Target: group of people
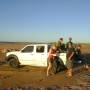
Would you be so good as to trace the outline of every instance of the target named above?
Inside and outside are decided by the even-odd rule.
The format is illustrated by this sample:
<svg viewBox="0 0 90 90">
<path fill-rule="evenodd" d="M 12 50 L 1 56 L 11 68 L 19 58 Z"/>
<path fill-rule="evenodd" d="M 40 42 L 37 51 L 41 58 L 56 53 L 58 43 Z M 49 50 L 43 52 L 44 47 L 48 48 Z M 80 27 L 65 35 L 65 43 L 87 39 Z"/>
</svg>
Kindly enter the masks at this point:
<svg viewBox="0 0 90 90">
<path fill-rule="evenodd" d="M 75 47 L 74 43 L 72 42 L 72 38 L 70 37 L 68 42 L 65 44 L 64 44 L 63 40 L 64 42 L 63 38 L 60 38 L 56 45 L 52 45 L 52 46 L 49 50 L 48 60 L 49 64 L 48 62 L 47 72 L 47 76 L 51 75 L 53 73 L 50 73 L 51 68 L 52 70 L 54 60 L 57 60 L 55 59 L 58 55 L 57 54 L 57 52 L 62 53 L 62 52 L 66 52 L 66 58 L 67 58 L 66 62 L 67 72 L 67 76 L 71 77 L 72 76 L 72 72 L 74 57 L 76 54 L 77 58 L 80 58 L 81 52 L 81 47 L 82 46 L 78 45 Z"/>
</svg>

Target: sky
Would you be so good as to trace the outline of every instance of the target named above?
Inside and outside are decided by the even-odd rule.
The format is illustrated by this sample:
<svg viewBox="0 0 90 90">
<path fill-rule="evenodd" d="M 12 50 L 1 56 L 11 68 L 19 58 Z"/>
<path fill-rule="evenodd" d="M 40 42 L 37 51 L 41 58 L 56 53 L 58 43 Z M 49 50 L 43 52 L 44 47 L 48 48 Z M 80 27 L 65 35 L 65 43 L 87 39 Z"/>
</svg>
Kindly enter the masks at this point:
<svg viewBox="0 0 90 90">
<path fill-rule="evenodd" d="M 59 41 L 57 40 L 61 37 L 63 37 L 65 42 L 69 41 L 68 40 L 68 37 L 72 37 L 73 38 L 73 42 L 90 43 L 90 0 L 0 0 L 0 41 L 26 42 L 46 42 Z"/>
</svg>

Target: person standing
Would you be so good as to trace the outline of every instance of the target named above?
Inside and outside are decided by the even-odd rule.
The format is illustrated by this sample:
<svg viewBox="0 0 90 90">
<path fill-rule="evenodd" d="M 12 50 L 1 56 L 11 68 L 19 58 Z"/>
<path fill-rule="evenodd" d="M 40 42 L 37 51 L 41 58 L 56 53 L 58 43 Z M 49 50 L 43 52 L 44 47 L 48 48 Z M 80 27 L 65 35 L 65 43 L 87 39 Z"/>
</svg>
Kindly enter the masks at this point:
<svg viewBox="0 0 90 90">
<path fill-rule="evenodd" d="M 77 63 L 82 63 L 82 58 L 81 49 L 81 45 L 79 44 L 77 44 L 75 50 L 75 61 L 77 61 Z"/>
<path fill-rule="evenodd" d="M 66 45 L 66 49 L 68 49 L 69 43 L 73 45 L 72 39 L 73 38 L 69 37 L 69 40 Z"/>
<path fill-rule="evenodd" d="M 48 77 L 51 73 L 50 72 L 50 71 L 53 67 L 53 63 L 55 59 L 56 61 L 55 56 L 56 58 L 56 51 L 57 49 L 55 45 L 53 45 L 49 50 L 48 61 L 47 74 Z"/>
<path fill-rule="evenodd" d="M 73 44 L 69 43 L 68 45 L 67 54 L 67 59 L 66 64 L 67 70 L 67 74 L 70 78 L 72 75 L 72 70 L 73 72 L 72 68 L 73 70 L 73 65 L 74 55 L 74 51 Z"/>
</svg>

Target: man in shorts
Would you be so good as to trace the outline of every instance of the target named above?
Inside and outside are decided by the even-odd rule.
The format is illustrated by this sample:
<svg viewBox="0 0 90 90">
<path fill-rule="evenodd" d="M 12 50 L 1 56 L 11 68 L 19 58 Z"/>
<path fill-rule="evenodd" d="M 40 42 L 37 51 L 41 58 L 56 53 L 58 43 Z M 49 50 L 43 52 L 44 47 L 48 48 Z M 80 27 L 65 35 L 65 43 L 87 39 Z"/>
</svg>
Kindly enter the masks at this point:
<svg viewBox="0 0 90 90">
<path fill-rule="evenodd" d="M 67 70 L 67 74 L 70 78 L 72 75 L 72 71 L 73 65 L 74 53 L 74 49 L 72 44 L 70 43 L 68 44 L 67 55 L 67 59 L 66 64 Z"/>
</svg>

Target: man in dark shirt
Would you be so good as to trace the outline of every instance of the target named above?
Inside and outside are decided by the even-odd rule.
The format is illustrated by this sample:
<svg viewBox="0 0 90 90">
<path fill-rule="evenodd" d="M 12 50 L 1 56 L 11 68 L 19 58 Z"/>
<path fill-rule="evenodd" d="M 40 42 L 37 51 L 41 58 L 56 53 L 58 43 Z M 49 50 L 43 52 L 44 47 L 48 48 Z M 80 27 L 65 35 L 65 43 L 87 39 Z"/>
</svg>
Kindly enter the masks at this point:
<svg viewBox="0 0 90 90">
<path fill-rule="evenodd" d="M 79 44 L 77 44 L 75 48 L 75 60 L 77 63 L 81 63 L 82 62 L 82 58 L 81 49 L 81 45 Z"/>
</svg>

